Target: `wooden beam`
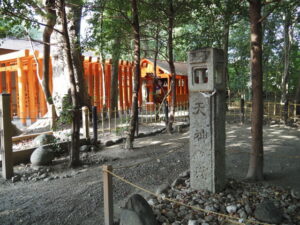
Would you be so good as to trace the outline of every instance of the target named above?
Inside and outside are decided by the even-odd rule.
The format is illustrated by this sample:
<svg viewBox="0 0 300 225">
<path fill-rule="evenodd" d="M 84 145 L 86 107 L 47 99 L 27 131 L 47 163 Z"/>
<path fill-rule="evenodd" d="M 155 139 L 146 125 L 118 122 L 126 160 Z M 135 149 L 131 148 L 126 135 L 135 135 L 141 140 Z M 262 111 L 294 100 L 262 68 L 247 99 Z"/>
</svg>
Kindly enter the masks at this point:
<svg viewBox="0 0 300 225">
<path fill-rule="evenodd" d="M 123 77 L 123 73 L 122 60 L 120 64 L 119 62 L 118 69 L 118 79 L 119 95 L 119 104 L 120 108 L 119 109 L 123 111 L 124 107 L 123 109 L 123 87 L 122 83 Z"/>
<path fill-rule="evenodd" d="M 36 120 L 37 114 L 36 93 L 35 85 L 37 81 L 36 76 L 36 74 L 34 74 L 33 67 L 33 59 L 29 59 L 28 64 L 28 80 L 29 98 L 29 116 L 31 120 L 31 122 L 35 122 Z"/>
<path fill-rule="evenodd" d="M 94 81 L 94 106 L 96 106 L 99 110 L 100 100 L 99 102 L 100 96 L 100 81 L 99 83 L 100 77 L 99 68 L 99 64 L 98 62 L 94 62 L 93 65 Z"/>
<path fill-rule="evenodd" d="M 19 103 L 19 118 L 21 118 L 21 121 L 23 125 L 26 125 L 26 90 L 25 75 L 23 69 L 23 64 L 21 58 L 17 58 L 17 62 L 18 68 L 17 72 L 18 74 L 18 83 Z"/>
<path fill-rule="evenodd" d="M 108 62 L 106 62 L 105 67 L 106 65 L 105 73 L 106 83 L 105 81 L 106 93 L 106 104 L 107 108 L 111 109 L 110 108 L 110 91 L 111 75 L 111 64 Z"/>
<path fill-rule="evenodd" d="M 127 62 L 123 64 L 124 77 L 123 81 L 124 93 L 125 106 L 124 107 L 126 111 L 129 107 L 128 102 L 128 87 L 129 89 L 128 84 L 128 61 L 125 61 Z"/>
<path fill-rule="evenodd" d="M 29 56 L 29 52 L 31 52 L 27 49 L 25 50 L 23 50 L 15 52 L 9 53 L 4 55 L 0 55 L 0 61 L 16 60 L 14 59 L 18 58 L 27 57 Z"/>
<path fill-rule="evenodd" d="M 133 71 L 132 63 L 130 63 L 128 68 L 129 84 L 129 107 L 133 106 L 132 105 L 132 97 L 133 89 L 132 80 L 133 82 L 132 75 L 133 77 L 132 69 Z"/>
<path fill-rule="evenodd" d="M 0 72 L 13 71 L 17 71 L 18 67 L 17 65 L 14 65 L 10 66 L 0 67 Z"/>
</svg>

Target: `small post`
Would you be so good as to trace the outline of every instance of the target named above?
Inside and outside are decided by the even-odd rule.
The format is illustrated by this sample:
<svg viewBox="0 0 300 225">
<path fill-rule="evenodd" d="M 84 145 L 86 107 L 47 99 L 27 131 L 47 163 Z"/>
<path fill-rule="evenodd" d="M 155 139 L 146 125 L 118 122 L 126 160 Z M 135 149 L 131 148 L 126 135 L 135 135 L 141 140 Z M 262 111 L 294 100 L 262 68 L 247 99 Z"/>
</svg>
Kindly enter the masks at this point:
<svg viewBox="0 0 300 225">
<path fill-rule="evenodd" d="M 241 119 L 241 123 L 244 124 L 245 116 L 245 107 L 244 109 L 245 105 L 245 102 L 243 98 L 241 98 L 240 101 L 240 107 Z"/>
<path fill-rule="evenodd" d="M 83 106 L 82 109 L 82 116 L 83 130 L 83 134 L 84 138 L 88 140 L 89 138 L 90 140 L 89 131 L 89 110 L 87 106 Z"/>
<path fill-rule="evenodd" d="M 297 112 L 297 105 L 298 104 L 294 103 L 294 122 L 296 122 Z"/>
<path fill-rule="evenodd" d="M 104 109 L 102 108 L 101 118 L 102 126 L 102 134 L 104 137 Z"/>
<path fill-rule="evenodd" d="M 114 120 L 115 129 L 116 134 L 117 132 L 117 108 L 114 108 L 114 114 L 115 122 Z"/>
<path fill-rule="evenodd" d="M 112 175 L 105 171 L 112 171 L 112 166 L 110 165 L 103 165 L 103 187 L 104 205 L 104 219 L 105 225 L 113 225 L 113 194 L 112 177 Z"/>
<path fill-rule="evenodd" d="M 164 101 L 164 105 L 165 109 L 164 112 L 165 110 L 165 123 L 167 126 L 168 122 L 168 105 L 167 101 Z"/>
<path fill-rule="evenodd" d="M 109 129 L 109 133 L 111 133 L 111 115 L 110 108 L 108 108 L 108 123 Z"/>
<path fill-rule="evenodd" d="M 50 123 L 50 129 L 53 130 L 56 124 L 55 125 L 56 121 L 56 117 L 55 108 L 54 104 L 50 104 L 52 105 L 49 105 L 49 109 Z"/>
<path fill-rule="evenodd" d="M 96 145 L 98 140 L 98 128 L 97 124 L 98 120 L 97 112 L 97 108 L 98 107 L 94 106 L 92 108 L 92 114 L 93 130 L 93 144 Z"/>
<path fill-rule="evenodd" d="M 10 179 L 13 175 L 13 167 L 12 146 L 12 128 L 11 121 L 10 98 L 10 94 L 2 93 L 4 94 L 0 94 L 0 129 L 1 131 L 0 136 L 1 146 L 2 168 L 2 175 L 4 179 Z"/>
</svg>

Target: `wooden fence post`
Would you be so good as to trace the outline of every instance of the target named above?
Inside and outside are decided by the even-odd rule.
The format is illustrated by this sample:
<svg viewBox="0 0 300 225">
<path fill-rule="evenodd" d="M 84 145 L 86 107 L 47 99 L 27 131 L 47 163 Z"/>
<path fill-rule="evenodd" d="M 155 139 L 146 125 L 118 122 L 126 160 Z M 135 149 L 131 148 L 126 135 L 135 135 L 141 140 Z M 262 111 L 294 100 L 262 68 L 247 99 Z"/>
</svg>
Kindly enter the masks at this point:
<svg viewBox="0 0 300 225">
<path fill-rule="evenodd" d="M 4 179 L 10 179 L 13 175 L 13 168 L 12 147 L 12 132 L 10 104 L 10 94 L 0 94 L 0 127 L 1 131 L 0 136 L 1 146 L 2 168 L 2 175 Z"/>
<path fill-rule="evenodd" d="M 92 114 L 93 130 L 93 144 L 96 145 L 97 145 L 98 137 L 98 123 L 97 125 L 98 121 L 97 108 L 97 106 L 93 106 L 92 109 Z"/>
<path fill-rule="evenodd" d="M 90 139 L 89 132 L 89 111 L 88 107 L 84 106 L 82 108 L 82 116 L 83 130 L 83 134 L 84 138 L 88 140 Z"/>
<path fill-rule="evenodd" d="M 103 165 L 103 183 L 104 209 L 104 217 L 105 225 L 113 225 L 113 194 L 112 177 L 112 175 L 105 171 L 112 171 L 112 166 L 110 165 Z"/>
</svg>

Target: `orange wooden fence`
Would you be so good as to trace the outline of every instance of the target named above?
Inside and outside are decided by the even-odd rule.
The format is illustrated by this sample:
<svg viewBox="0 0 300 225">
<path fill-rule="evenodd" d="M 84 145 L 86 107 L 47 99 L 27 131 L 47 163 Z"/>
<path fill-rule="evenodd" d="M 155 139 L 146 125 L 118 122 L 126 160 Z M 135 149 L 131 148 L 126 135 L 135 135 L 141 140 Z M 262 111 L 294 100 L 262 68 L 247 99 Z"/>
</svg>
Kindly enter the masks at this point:
<svg viewBox="0 0 300 225">
<path fill-rule="evenodd" d="M 21 119 L 24 125 L 29 117 L 33 122 L 42 117 L 47 113 L 47 106 L 44 94 L 38 80 L 37 73 L 42 77 L 43 71 L 43 59 L 38 51 L 33 52 L 28 50 L 15 52 L 0 56 L 0 92 L 6 92 L 11 94 L 12 112 L 13 116 Z M 84 69 L 84 76 L 88 89 L 88 93 L 92 100 L 92 104 L 100 111 L 105 107 L 110 108 L 111 68 L 111 60 L 106 60 L 104 65 L 100 62 L 99 58 L 93 57 L 84 57 L 83 63 Z M 133 66 L 132 62 L 121 60 L 119 64 L 118 81 L 117 85 L 119 97 L 119 110 L 127 110 L 131 107 L 132 101 L 133 79 Z M 182 102 L 187 100 L 187 77 L 177 77 L 177 102 Z M 53 89 L 51 60 L 50 62 L 50 71 L 49 86 L 51 93 Z M 142 95 L 142 91 L 140 91 L 139 106 L 143 104 Z M 148 101 L 153 103 L 153 95 Z M 149 88 L 153 88 L 150 84 Z M 38 60 L 38 66 L 36 62 Z M 168 89 L 170 84 L 168 83 Z M 142 78 L 142 80 L 147 78 Z"/>
</svg>

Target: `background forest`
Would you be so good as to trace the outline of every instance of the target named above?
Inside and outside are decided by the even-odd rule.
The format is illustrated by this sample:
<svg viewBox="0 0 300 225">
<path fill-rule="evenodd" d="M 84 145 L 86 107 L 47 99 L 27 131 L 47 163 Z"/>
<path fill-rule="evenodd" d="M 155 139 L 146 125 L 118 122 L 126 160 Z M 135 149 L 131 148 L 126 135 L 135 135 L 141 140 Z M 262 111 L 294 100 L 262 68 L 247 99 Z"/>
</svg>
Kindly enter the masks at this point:
<svg viewBox="0 0 300 225">
<path fill-rule="evenodd" d="M 210 47 L 223 48 L 228 54 L 228 87 L 232 96 L 237 98 L 245 95 L 246 99 L 250 100 L 251 90 L 250 65 L 250 34 L 247 1 L 229 0 L 203 0 L 199 1 L 173 0 L 173 7 L 173 47 L 174 61 L 187 61 L 187 51 L 209 46 Z M 265 17 L 262 24 L 263 30 L 263 82 L 264 98 L 271 101 L 280 101 L 286 93 L 289 99 L 299 102 L 300 84 L 299 80 L 300 66 L 300 52 L 299 48 L 300 38 L 300 7 L 297 1 L 286 0 L 282 1 L 270 1 L 263 8 L 262 13 Z M 68 14 L 68 18 L 71 22 L 72 16 L 81 21 L 81 46 L 83 54 L 91 54 L 105 58 L 133 60 L 133 51 L 134 47 L 130 17 L 130 1 L 109 0 L 93 1 L 71 0 L 66 4 L 71 8 L 77 8 L 76 14 Z M 158 1 L 145 0 L 138 1 L 141 47 L 141 57 L 162 59 L 168 61 L 168 29 L 170 14 L 168 5 L 169 1 Z M 1 37 L 12 37 L 27 38 L 27 30 L 32 39 L 41 39 L 44 27 L 42 22 L 38 23 L 45 15 L 42 1 L 3 1 L 2 16 L 0 20 L 0 27 Z"/>
</svg>

